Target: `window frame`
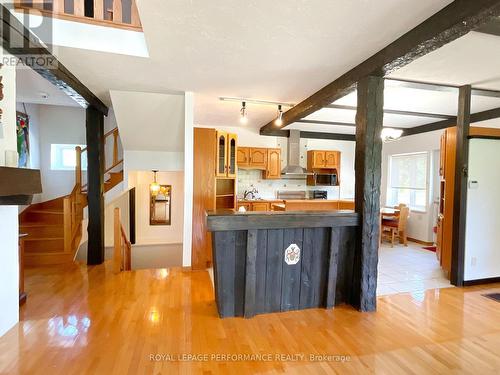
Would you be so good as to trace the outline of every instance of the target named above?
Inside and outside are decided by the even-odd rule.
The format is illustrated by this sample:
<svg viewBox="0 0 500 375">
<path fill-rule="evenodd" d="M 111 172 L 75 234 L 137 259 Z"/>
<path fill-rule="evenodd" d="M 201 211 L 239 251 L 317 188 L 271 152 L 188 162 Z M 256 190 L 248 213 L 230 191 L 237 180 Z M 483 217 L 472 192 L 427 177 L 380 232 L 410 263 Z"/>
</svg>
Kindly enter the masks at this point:
<svg viewBox="0 0 500 375">
<path fill-rule="evenodd" d="M 427 213 L 430 206 L 429 197 L 431 193 L 431 180 L 432 176 L 430 176 L 432 157 L 429 151 L 422 151 L 418 152 L 401 153 L 389 155 L 387 180 L 386 197 L 386 206 L 395 206 L 401 202 L 393 202 L 392 198 L 393 196 L 393 190 L 410 190 L 410 202 L 408 202 L 411 211 L 421 213 Z M 392 187 L 393 163 L 393 159 L 399 157 L 410 156 L 425 155 L 426 162 L 425 179 L 425 188 L 419 188 L 413 187 L 409 188 L 403 187 Z M 419 206 L 415 205 L 415 198 L 412 199 L 411 195 L 418 191 L 425 191 L 425 206 Z"/>
<path fill-rule="evenodd" d="M 76 162 L 76 152 L 75 147 L 79 146 L 83 149 L 87 145 L 77 144 L 63 144 L 55 143 L 50 145 L 50 170 L 55 171 L 75 171 L 76 165 L 67 167 L 63 165 L 63 155 L 64 151 L 68 150 L 72 150 L 75 154 L 75 164 Z M 82 153 L 82 161 L 81 165 L 82 171 L 87 171 L 87 162 L 86 155 Z"/>
</svg>

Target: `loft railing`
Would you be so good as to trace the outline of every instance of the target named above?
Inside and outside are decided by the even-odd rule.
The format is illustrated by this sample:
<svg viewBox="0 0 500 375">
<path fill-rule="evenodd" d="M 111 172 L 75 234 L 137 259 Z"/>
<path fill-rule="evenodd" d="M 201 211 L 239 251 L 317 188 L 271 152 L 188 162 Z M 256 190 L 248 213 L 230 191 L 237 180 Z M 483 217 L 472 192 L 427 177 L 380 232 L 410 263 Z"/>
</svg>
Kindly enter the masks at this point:
<svg viewBox="0 0 500 375">
<path fill-rule="evenodd" d="M 40 12 L 44 15 L 80 22 L 90 22 L 100 24 L 107 26 L 123 28 L 141 31 L 142 28 L 136 3 L 136 0 L 16 0 L 16 9 L 25 9 L 29 10 L 34 9 Z"/>
<path fill-rule="evenodd" d="M 108 140 L 112 137 L 112 163 L 108 166 L 106 166 L 107 160 L 106 151 L 104 157 L 105 161 L 105 175 L 121 164 L 123 163 L 123 158 L 119 158 L 119 132 L 117 127 L 113 129 L 104 135 L 105 146 L 105 150 L 108 150 Z M 87 152 L 87 147 L 82 148 L 78 145 L 76 148 L 76 158 L 75 179 L 75 183 L 81 187 L 81 191 L 85 191 L 87 184 L 83 183 L 82 164 L 82 157 L 85 152 Z"/>
<path fill-rule="evenodd" d="M 132 248 L 131 244 L 127 238 L 126 232 L 121 222 L 121 215 L 120 208 L 116 207 L 114 210 L 114 242 L 113 265 L 114 273 L 118 273 L 122 271 L 131 271 L 131 250 Z"/>
</svg>

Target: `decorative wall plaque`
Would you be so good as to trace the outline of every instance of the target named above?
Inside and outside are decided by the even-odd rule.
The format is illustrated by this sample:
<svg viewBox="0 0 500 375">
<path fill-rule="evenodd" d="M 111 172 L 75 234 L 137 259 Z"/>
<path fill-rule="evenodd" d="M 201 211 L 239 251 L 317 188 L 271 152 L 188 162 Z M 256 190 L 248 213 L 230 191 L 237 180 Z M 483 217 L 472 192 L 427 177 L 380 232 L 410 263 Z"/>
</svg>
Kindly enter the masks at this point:
<svg viewBox="0 0 500 375">
<path fill-rule="evenodd" d="M 286 249 L 285 250 L 285 262 L 289 265 L 293 265 L 297 264 L 300 260 L 300 249 L 296 244 L 292 244 Z"/>
</svg>

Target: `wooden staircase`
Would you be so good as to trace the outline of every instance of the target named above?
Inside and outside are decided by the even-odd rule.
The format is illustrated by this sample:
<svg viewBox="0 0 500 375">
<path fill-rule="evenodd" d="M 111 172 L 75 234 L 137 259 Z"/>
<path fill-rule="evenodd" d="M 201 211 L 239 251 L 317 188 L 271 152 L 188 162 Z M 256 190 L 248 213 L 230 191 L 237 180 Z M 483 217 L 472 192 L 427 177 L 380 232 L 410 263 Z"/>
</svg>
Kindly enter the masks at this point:
<svg viewBox="0 0 500 375">
<path fill-rule="evenodd" d="M 57 198 L 46 202 L 34 204 L 29 207 L 20 214 L 20 233 L 29 234 L 24 240 L 25 246 L 25 265 L 30 266 L 63 264 L 72 262 L 80 244 L 82 233 L 83 210 L 87 204 L 87 196 L 86 187 L 81 185 L 81 150 L 77 151 L 76 185 L 69 195 Z M 118 160 L 117 143 L 117 128 L 107 135 L 113 135 L 115 146 L 113 150 L 113 162 L 111 167 L 107 169 L 105 173 L 106 179 L 103 189 L 107 192 L 123 181 L 123 170 L 111 171 L 122 164 L 124 160 Z"/>
</svg>

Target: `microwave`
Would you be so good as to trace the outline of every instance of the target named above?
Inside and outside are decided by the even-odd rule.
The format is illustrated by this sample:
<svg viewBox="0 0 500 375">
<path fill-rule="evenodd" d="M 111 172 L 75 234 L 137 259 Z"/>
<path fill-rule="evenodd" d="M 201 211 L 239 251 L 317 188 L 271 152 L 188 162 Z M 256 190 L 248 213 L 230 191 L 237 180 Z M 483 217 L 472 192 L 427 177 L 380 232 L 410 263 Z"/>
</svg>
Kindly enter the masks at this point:
<svg viewBox="0 0 500 375">
<path fill-rule="evenodd" d="M 314 179 L 314 185 L 317 186 L 336 186 L 338 185 L 338 181 L 337 174 L 329 174 L 315 173 L 313 177 Z"/>
</svg>

